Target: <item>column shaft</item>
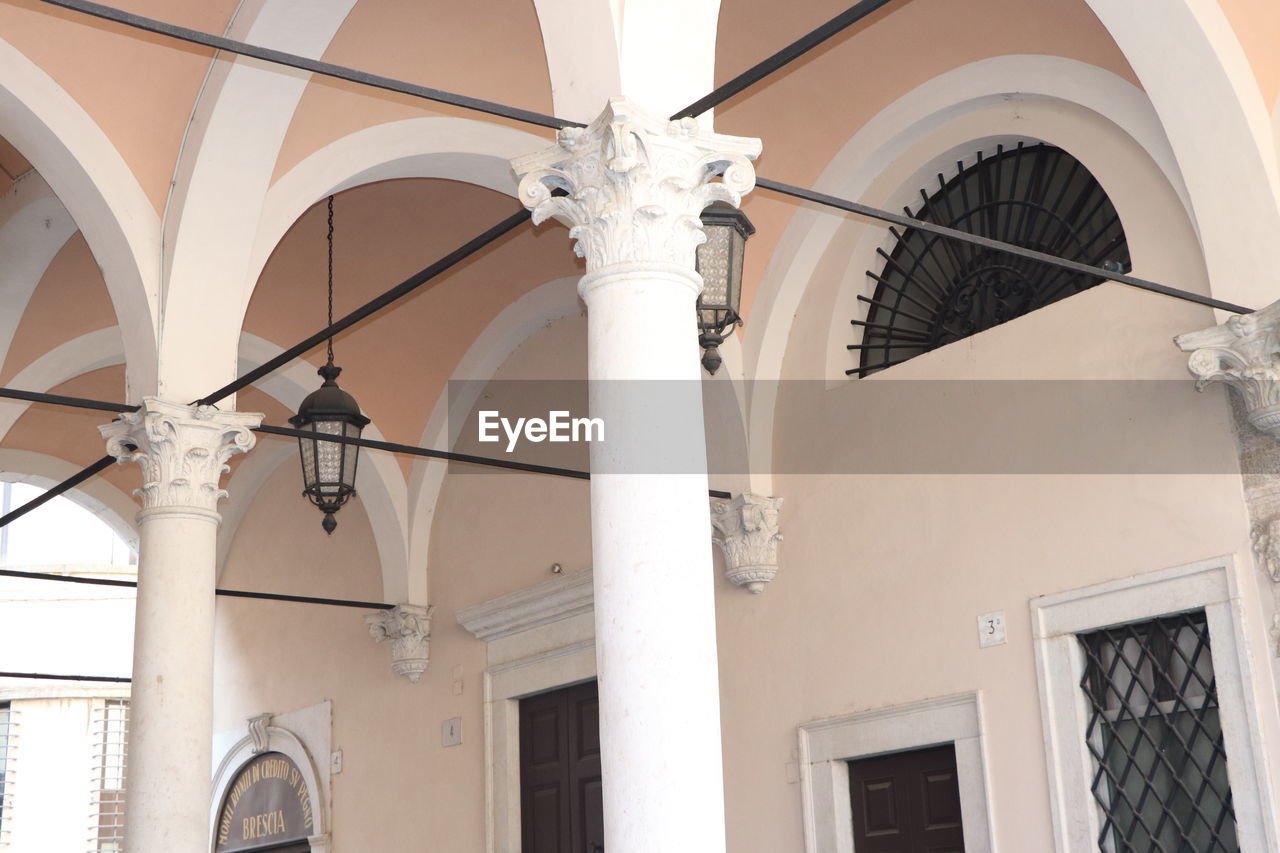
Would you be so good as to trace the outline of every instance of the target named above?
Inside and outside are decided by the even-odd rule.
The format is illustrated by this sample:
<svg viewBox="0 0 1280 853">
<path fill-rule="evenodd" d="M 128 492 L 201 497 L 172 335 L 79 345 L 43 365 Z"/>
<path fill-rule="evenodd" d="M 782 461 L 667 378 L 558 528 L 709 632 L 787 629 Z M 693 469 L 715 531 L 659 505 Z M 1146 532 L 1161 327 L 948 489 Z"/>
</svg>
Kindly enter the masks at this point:
<svg viewBox="0 0 1280 853">
<path fill-rule="evenodd" d="M 581 285 L 588 307 L 588 348 L 592 416 L 604 419 L 607 443 L 593 446 L 591 494 L 597 659 L 599 669 L 606 848 L 611 853 L 650 853 L 654 851 L 724 851 L 725 844 L 719 691 L 710 528 L 698 354 L 694 324 L 694 300 L 700 283 L 690 271 L 636 265 L 626 272 L 589 273 Z"/>
<path fill-rule="evenodd" d="M 211 750 L 215 563 L 217 513 L 192 510 L 187 512 L 164 509 L 140 512 L 140 547 L 130 719 L 125 837 L 130 853 L 158 851 L 200 851 L 208 848 Z"/>
<path fill-rule="evenodd" d="M 604 421 L 605 442 L 591 445 L 591 501 L 606 851 L 610 853 L 722 853 L 726 849 L 710 519 L 695 306 L 703 282 L 694 271 L 695 249 L 704 238 L 698 216 L 715 200 L 736 204 L 755 182 L 750 160 L 760 153 L 760 141 L 707 133 L 692 118 L 674 122 L 646 114 L 624 98 L 614 98 L 590 127 L 561 129 L 554 147 L 512 162 L 521 179 L 519 194 L 537 222 L 553 216 L 566 223 L 588 270 L 578 289 L 588 307 L 588 367 L 591 415 Z"/>
</svg>

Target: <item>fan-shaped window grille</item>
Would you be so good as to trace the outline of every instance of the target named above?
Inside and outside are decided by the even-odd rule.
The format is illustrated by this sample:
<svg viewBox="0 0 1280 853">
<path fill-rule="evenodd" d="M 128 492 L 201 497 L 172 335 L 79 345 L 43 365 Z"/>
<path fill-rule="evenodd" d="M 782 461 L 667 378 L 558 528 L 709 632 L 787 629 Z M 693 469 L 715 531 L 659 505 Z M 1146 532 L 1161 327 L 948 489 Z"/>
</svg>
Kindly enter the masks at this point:
<svg viewBox="0 0 1280 853">
<path fill-rule="evenodd" d="M 862 340 L 849 348 L 860 354 L 859 366 L 846 372 L 863 376 L 994 326 L 1099 284 L 1101 279 L 913 229 L 890 229 L 896 241 L 891 251 L 877 250 L 884 263 L 880 271 L 867 271 L 877 284 L 873 298 L 857 297 L 870 305 L 866 319 L 852 321 L 863 330 Z M 976 162 L 948 179 L 939 173 L 937 191 L 921 190 L 921 204 L 909 216 L 1095 266 L 1128 270 L 1129 256 L 1125 235 L 1116 211 L 1097 181 L 1078 161 L 1060 149 L 1045 144 L 1019 145 L 1011 151 L 998 146 L 994 156 L 977 155 Z"/>
</svg>

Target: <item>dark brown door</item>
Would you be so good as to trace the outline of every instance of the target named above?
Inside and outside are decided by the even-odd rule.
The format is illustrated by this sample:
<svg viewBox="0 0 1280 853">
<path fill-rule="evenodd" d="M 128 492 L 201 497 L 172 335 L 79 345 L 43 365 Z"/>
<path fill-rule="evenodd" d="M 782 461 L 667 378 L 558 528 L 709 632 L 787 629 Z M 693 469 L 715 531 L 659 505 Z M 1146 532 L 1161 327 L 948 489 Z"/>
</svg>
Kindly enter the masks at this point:
<svg viewBox="0 0 1280 853">
<path fill-rule="evenodd" d="M 522 853 L 597 853 L 604 850 L 599 730 L 599 708 L 596 682 L 590 682 L 524 699 L 520 704 L 520 738 Z"/>
<path fill-rule="evenodd" d="M 938 747 L 849 761 L 851 803 L 853 816 L 855 853 L 963 853 L 964 849 L 954 745 Z"/>
</svg>

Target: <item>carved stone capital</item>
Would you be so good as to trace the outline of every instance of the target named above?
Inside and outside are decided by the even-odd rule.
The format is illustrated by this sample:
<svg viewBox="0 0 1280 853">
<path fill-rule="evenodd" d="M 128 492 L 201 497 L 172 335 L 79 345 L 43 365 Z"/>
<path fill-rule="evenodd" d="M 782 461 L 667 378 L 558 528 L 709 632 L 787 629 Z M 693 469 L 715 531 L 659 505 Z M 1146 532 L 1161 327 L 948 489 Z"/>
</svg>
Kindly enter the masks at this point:
<svg viewBox="0 0 1280 853">
<path fill-rule="evenodd" d="M 712 502 L 712 524 L 720 536 L 713 539 L 720 548 L 724 557 L 727 579 L 755 594 L 762 593 L 765 584 L 775 577 L 778 567 L 777 544 L 783 538 L 779 531 L 779 509 L 784 499 L 744 493 L 730 500 L 716 499 Z"/>
<path fill-rule="evenodd" d="M 391 642 L 392 671 L 405 677 L 412 683 L 417 683 L 429 662 L 430 618 L 435 607 L 414 605 L 405 603 L 388 610 L 382 610 L 363 616 L 376 643 Z"/>
<path fill-rule="evenodd" d="M 756 181 L 751 161 L 762 151 L 759 139 L 734 137 L 701 130 L 693 118 L 672 121 L 643 113 L 626 98 L 614 98 L 589 127 L 560 129 L 556 146 L 512 161 L 513 169 L 520 178 L 519 199 L 532 211 L 535 224 L 554 217 L 569 226 L 577 254 L 586 259 L 588 272 L 624 263 L 666 263 L 693 270 L 696 247 L 705 240 L 699 216 L 705 207 L 718 200 L 737 206 Z"/>
<path fill-rule="evenodd" d="M 1273 437 L 1280 437 L 1280 370 L 1277 359 L 1280 354 L 1280 301 L 1252 313 L 1231 317 L 1220 325 L 1175 337 L 1175 343 L 1181 350 L 1190 352 L 1189 370 L 1197 379 L 1197 388 L 1202 389 L 1209 382 L 1222 381 L 1239 392 L 1245 405 L 1247 420 L 1257 429 Z"/>
<path fill-rule="evenodd" d="M 251 429 L 261 423 L 263 415 L 258 413 L 224 412 L 210 406 L 191 406 L 176 404 L 148 397 L 138 411 L 122 414 L 117 420 L 99 427 L 109 453 L 121 463 L 128 461 L 137 462 L 143 470 L 143 486 L 134 492 L 142 498 L 145 509 L 178 508 L 216 512 L 218 502 L 227 494 L 219 485 L 220 477 L 229 470 L 227 463 L 231 456 L 249 451 L 257 441 Z"/>
</svg>

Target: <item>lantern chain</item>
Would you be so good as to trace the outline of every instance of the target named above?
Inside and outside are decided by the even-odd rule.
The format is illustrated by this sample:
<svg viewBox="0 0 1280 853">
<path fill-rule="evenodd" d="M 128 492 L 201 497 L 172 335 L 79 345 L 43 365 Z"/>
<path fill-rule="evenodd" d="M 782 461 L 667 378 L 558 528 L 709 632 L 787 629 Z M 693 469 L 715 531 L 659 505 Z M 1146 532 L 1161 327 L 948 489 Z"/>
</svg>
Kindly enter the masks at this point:
<svg viewBox="0 0 1280 853">
<path fill-rule="evenodd" d="M 329 195 L 327 201 L 327 248 L 328 252 L 327 261 L 328 266 L 327 285 L 327 309 L 328 325 L 333 326 L 334 308 L 334 254 L 333 250 L 334 220 L 334 195 Z M 333 338 L 331 334 L 327 340 L 327 362 L 331 367 L 334 363 Z"/>
</svg>

